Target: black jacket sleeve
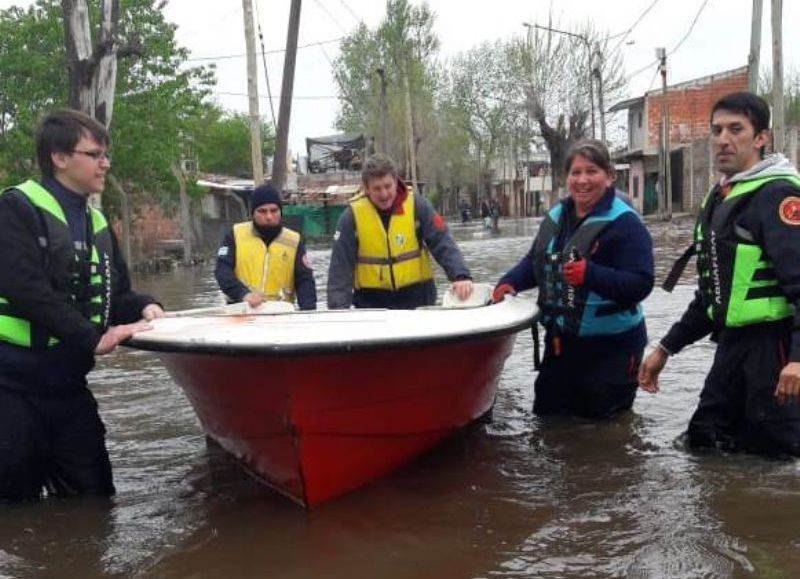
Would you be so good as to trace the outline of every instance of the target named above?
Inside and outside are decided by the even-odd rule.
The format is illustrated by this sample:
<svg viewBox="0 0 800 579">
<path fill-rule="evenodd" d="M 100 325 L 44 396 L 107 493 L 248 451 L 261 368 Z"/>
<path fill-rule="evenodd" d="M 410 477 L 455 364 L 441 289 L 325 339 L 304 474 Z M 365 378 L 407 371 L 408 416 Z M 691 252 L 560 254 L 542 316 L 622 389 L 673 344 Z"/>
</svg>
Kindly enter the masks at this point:
<svg viewBox="0 0 800 579">
<path fill-rule="evenodd" d="M 44 267 L 44 253 L 37 241 L 41 234 L 38 216 L 23 194 L 13 191 L 0 195 L 0 281 L 0 295 L 9 301 L 11 308 L 21 316 L 33 323 L 44 328 L 64 343 L 92 353 L 100 339 L 100 333 L 79 311 L 70 305 L 66 297 L 55 291 Z"/>
<path fill-rule="evenodd" d="M 692 344 L 710 334 L 714 328 L 713 323 L 707 314 L 699 290 L 697 290 L 693 299 L 679 321 L 672 326 L 664 338 L 659 341 L 671 354 L 676 354 L 686 346 Z"/>
<path fill-rule="evenodd" d="M 445 270 L 448 280 L 452 281 L 466 279 L 471 279 L 470 271 L 466 264 L 462 254 L 451 235 L 444 221 L 425 198 L 416 193 L 415 198 L 416 218 L 419 222 L 418 230 L 422 240 L 441 267 Z"/>
<path fill-rule="evenodd" d="M 250 291 L 248 287 L 240 281 L 235 275 L 236 251 L 233 229 L 231 228 L 225 235 L 217 253 L 217 259 L 215 269 L 215 277 L 221 290 L 233 302 L 241 302 L 246 294 Z"/>
<path fill-rule="evenodd" d="M 527 253 L 515 266 L 500 278 L 496 285 L 509 284 L 518 292 L 523 291 L 537 287 L 537 282 L 533 263 L 534 248 L 537 240 L 535 239 Z"/>
<path fill-rule="evenodd" d="M 352 210 L 349 206 L 341 215 L 338 221 L 333 243 L 328 273 L 327 290 L 327 304 L 329 309 L 346 309 L 351 307 L 353 300 L 354 275 L 357 256 L 357 244 L 354 219 Z"/>
<path fill-rule="evenodd" d="M 112 277 L 112 295 L 109 325 L 132 323 L 141 319 L 143 309 L 148 305 L 157 302 L 153 297 L 137 293 L 132 290 L 128 267 L 119 249 L 118 241 L 112 229 L 110 232 L 112 240 L 114 259 Z"/>
<path fill-rule="evenodd" d="M 294 278 L 295 288 L 298 306 L 301 310 L 315 310 L 317 301 L 315 280 L 313 274 L 307 255 L 304 241 L 301 239 L 297 250 L 294 268 Z"/>
</svg>

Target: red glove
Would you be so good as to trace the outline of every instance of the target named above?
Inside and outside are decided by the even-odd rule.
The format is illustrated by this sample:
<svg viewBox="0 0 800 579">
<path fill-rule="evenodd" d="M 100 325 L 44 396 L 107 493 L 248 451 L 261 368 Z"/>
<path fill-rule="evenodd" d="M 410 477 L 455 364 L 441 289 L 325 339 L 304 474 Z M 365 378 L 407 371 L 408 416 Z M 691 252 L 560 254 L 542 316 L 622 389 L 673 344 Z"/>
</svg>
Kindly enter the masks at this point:
<svg viewBox="0 0 800 579">
<path fill-rule="evenodd" d="M 510 294 L 515 295 L 516 291 L 514 287 L 506 282 L 495 287 L 492 294 L 492 303 L 498 303 L 503 300 L 505 295 Z"/>
<path fill-rule="evenodd" d="M 581 286 L 585 281 L 586 272 L 588 263 L 585 259 L 579 259 L 579 260 L 567 262 L 563 265 L 562 270 L 563 277 L 567 284 L 574 286 Z"/>
</svg>

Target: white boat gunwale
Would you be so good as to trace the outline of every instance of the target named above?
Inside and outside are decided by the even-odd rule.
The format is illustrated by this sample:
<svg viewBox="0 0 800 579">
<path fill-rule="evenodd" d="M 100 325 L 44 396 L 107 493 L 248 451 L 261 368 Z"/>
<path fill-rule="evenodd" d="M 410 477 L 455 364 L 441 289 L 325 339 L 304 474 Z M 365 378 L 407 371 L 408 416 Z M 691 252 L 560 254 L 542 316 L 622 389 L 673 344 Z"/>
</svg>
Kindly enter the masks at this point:
<svg viewBox="0 0 800 579">
<path fill-rule="evenodd" d="M 405 349 L 442 344 L 451 344 L 483 340 L 518 332 L 531 327 L 539 313 L 531 299 L 519 297 L 511 300 L 519 299 L 531 308 L 523 316 L 514 316 L 510 320 L 475 330 L 467 330 L 462 333 L 448 333 L 431 335 L 390 336 L 375 338 L 365 338 L 355 341 L 349 340 L 300 343 L 279 343 L 266 341 L 253 343 L 224 343 L 182 339 L 170 340 L 166 339 L 152 340 L 147 337 L 148 331 L 133 337 L 122 344 L 128 347 L 160 353 L 207 354 L 235 357 L 254 356 L 283 356 L 287 355 L 308 356 L 327 354 L 348 353 L 384 349 L 388 347 Z M 251 316 L 274 318 L 282 316 L 307 315 L 314 313 L 298 311 L 254 314 L 237 314 L 245 319 Z M 221 308 L 204 308 L 196 312 L 205 312 L 194 316 L 188 311 L 177 313 L 176 317 L 214 318 L 227 316 L 211 313 Z M 355 310 L 323 310 L 318 312 L 327 316 L 341 312 L 351 312 Z M 387 312 L 392 310 L 356 310 L 360 312 Z M 508 304 L 495 304 L 485 308 L 502 307 Z M 482 307 L 463 310 L 481 310 Z"/>
</svg>

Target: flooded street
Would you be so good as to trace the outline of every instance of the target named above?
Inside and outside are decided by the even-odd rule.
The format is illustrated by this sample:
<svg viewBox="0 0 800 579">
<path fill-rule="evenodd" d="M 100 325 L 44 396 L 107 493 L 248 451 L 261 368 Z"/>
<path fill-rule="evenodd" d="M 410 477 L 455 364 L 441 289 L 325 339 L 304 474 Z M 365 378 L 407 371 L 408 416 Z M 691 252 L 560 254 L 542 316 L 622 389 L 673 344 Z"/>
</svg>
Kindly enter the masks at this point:
<svg viewBox="0 0 800 579">
<path fill-rule="evenodd" d="M 753 457 L 689 455 L 678 439 L 689 421 L 713 353 L 713 345 L 704 340 L 668 363 L 658 395 L 639 394 L 632 413 L 614 421 L 597 423 L 575 420 L 541 422 L 532 416 L 532 349 L 530 333 L 521 332 L 502 376 L 492 425 L 469 430 L 391 476 L 309 512 L 255 482 L 218 449 L 208 446 L 193 410 L 153 353 L 123 349 L 102 359 L 89 379 L 105 420 L 118 495 L 111 500 L 48 500 L 32 505 L 0 506 L 0 578 L 233 578 L 330 579 L 599 578 L 797 577 L 800 571 L 800 462 L 774 462 Z M 500 236 L 486 236 L 477 223 L 452 226 L 477 281 L 493 283 L 528 250 L 536 226 L 534 220 L 505 221 Z M 137 289 L 156 296 L 170 310 L 222 303 L 209 267 L 135 280 Z M 684 309 L 693 294 L 692 275 L 687 275 L 672 295 L 656 289 L 645 304 L 651 341 L 661 336 Z M 657 247 L 658 282 L 689 241 L 691 223 L 686 219 L 667 224 L 649 224 Z M 310 251 L 323 305 L 328 249 L 320 246 Z"/>
</svg>

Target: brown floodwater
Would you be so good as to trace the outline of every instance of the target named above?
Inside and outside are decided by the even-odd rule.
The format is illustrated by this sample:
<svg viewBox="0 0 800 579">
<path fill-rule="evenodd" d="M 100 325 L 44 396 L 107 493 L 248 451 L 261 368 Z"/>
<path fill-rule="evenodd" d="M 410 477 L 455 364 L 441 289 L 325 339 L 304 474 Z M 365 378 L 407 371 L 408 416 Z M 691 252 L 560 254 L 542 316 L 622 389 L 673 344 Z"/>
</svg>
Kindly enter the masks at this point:
<svg viewBox="0 0 800 579">
<path fill-rule="evenodd" d="M 45 500 L 37 504 L 0 505 L 0 579 L 132 577 L 141 578 L 325 578 L 340 579 L 583 578 L 618 577 L 647 578 L 749 577 L 792 578 L 800 575 L 800 461 L 779 462 L 746 456 L 697 455 L 686 452 L 680 441 L 713 356 L 713 345 L 704 340 L 669 362 L 659 395 L 639 394 L 632 413 L 612 421 L 593 423 L 580 420 L 541 421 L 532 416 L 532 350 L 530 334 L 522 331 L 503 372 L 492 425 L 471 428 L 384 479 L 308 512 L 254 481 L 218 448 L 210 447 L 189 404 L 154 354 L 124 349 L 101 359 L 90 381 L 108 429 L 108 442 L 118 493 L 112 500 Z M 452 228 L 478 281 L 493 282 L 528 250 L 536 224 L 534 220 L 502 221 L 500 236 L 486 235 L 477 223 Z M 136 279 L 137 289 L 156 295 L 171 310 L 222 303 L 209 266 Z M 657 288 L 645 304 L 651 340 L 660 337 L 680 314 L 693 293 L 691 273 L 670 295 Z M 688 242 L 691 223 L 685 220 L 649 225 L 655 241 L 659 279 Z M 310 250 L 323 303 L 328 250 L 319 246 Z"/>
</svg>

